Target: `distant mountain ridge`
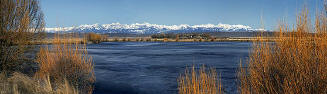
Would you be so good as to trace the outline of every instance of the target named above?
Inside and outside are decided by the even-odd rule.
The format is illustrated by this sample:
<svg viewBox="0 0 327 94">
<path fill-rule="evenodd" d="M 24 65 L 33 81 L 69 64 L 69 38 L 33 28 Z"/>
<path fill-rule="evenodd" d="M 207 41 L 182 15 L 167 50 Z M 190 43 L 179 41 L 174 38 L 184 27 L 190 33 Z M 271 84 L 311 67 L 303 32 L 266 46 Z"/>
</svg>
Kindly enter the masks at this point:
<svg viewBox="0 0 327 94">
<path fill-rule="evenodd" d="M 98 24 L 94 24 L 88 25 L 89 24 L 84 25 L 69 27 L 46 28 L 45 27 L 45 31 L 51 33 L 60 32 L 76 32 L 85 33 L 89 32 L 102 33 L 124 33 L 141 34 L 145 34 L 166 33 L 171 33 L 169 32 L 176 33 L 180 33 L 201 32 L 251 32 L 261 30 L 263 29 L 253 29 L 252 27 L 243 25 L 236 25 L 222 24 L 220 23 L 216 25 L 212 24 L 192 25 L 183 24 L 179 25 L 162 25 L 146 23 L 125 24 L 115 23 L 111 23 L 113 24 L 101 24 L 103 25 Z"/>
</svg>

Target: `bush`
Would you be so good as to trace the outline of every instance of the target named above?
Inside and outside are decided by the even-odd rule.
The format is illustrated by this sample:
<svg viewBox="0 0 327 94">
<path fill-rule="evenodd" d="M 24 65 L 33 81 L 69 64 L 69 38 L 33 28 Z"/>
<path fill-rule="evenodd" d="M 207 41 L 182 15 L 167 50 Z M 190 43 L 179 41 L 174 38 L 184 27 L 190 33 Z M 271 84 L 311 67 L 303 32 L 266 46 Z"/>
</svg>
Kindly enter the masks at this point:
<svg viewBox="0 0 327 94">
<path fill-rule="evenodd" d="M 310 29 L 311 27 L 308 17 L 308 12 L 306 8 L 298 17 L 297 22 L 296 28 L 292 30 L 289 29 L 287 25 L 280 25 L 278 30 L 280 31 L 276 35 L 276 40 L 273 40 L 273 43 L 264 40 L 260 37 L 258 37 L 258 41 L 253 43 L 253 48 L 250 57 L 248 61 L 248 68 L 246 69 L 241 68 L 238 75 L 240 80 L 239 91 L 245 94 L 283 94 L 287 93 L 296 94 L 322 94 L 327 93 L 327 34 L 327 20 L 326 15 L 317 16 L 315 25 L 314 30 Z M 314 32 L 312 35 L 312 30 Z"/>
<path fill-rule="evenodd" d="M 43 37 L 40 37 L 41 33 L 42 30 L 43 32 L 44 23 L 42 11 L 40 9 L 38 0 L 3 0 L 0 4 L 0 11 L 1 9 L 0 16 L 0 67 L 0 71 L 2 71 L 7 74 L 18 70 L 16 67 L 28 59 L 24 57 L 24 53 L 27 49 L 26 45 L 31 41 L 36 40 Z"/>
<path fill-rule="evenodd" d="M 99 43 L 104 40 L 106 36 L 98 34 L 96 34 L 92 32 L 90 33 L 88 33 L 87 36 L 87 40 L 92 42 L 93 43 Z"/>
<path fill-rule="evenodd" d="M 194 69 L 194 65 L 191 71 L 185 70 L 185 74 L 180 76 L 178 79 L 178 86 L 179 94 L 223 94 L 221 82 L 220 77 L 219 79 L 215 70 L 211 68 L 209 71 L 203 66 L 200 68 L 198 72 Z"/>
<path fill-rule="evenodd" d="M 60 84 L 64 83 L 64 79 L 68 79 L 67 80 L 73 87 L 78 89 L 79 91 L 83 93 L 87 93 L 91 94 L 93 90 L 95 79 L 93 67 L 93 62 L 92 57 L 88 56 L 87 53 L 86 49 L 86 45 L 80 44 L 79 45 L 77 41 L 75 44 L 67 44 L 67 40 L 60 40 L 60 37 L 56 37 L 53 42 L 53 43 L 52 47 L 45 47 L 41 48 L 36 61 L 39 63 L 40 67 L 39 71 L 36 74 L 36 78 L 44 79 L 48 77 L 49 75 L 49 78 L 53 86 L 53 87 L 58 86 L 55 84 Z"/>
</svg>

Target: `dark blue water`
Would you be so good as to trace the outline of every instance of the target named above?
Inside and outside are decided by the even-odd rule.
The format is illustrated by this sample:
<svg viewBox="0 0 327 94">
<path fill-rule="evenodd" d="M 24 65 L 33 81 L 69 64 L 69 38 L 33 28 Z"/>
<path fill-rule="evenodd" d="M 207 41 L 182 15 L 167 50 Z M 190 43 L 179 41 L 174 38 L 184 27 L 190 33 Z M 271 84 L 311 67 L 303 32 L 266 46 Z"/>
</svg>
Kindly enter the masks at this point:
<svg viewBox="0 0 327 94">
<path fill-rule="evenodd" d="M 245 42 L 165 42 L 106 42 L 104 43 L 88 45 L 88 52 L 93 58 L 95 62 L 95 72 L 96 78 L 95 93 L 98 94 L 175 94 L 178 92 L 177 87 L 177 79 L 179 74 L 183 73 L 186 67 L 194 65 L 199 68 L 203 64 L 217 69 L 217 72 L 221 73 L 224 91 L 231 94 L 237 93 L 236 80 L 236 74 L 240 59 L 245 60 L 249 54 L 249 48 L 251 47 L 251 43 Z"/>
</svg>

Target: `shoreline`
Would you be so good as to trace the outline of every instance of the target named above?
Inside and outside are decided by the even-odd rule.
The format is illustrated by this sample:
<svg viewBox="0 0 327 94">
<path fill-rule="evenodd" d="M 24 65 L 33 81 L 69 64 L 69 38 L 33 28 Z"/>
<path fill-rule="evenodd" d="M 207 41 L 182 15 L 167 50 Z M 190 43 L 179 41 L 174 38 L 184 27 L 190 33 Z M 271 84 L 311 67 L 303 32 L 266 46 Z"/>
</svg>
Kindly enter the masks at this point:
<svg viewBox="0 0 327 94">
<path fill-rule="evenodd" d="M 110 38 L 106 38 L 101 40 L 100 43 L 103 42 L 251 42 L 258 41 L 258 37 L 233 37 L 221 38 L 203 39 L 179 39 L 163 38 L 159 38 L 141 37 L 112 37 Z M 67 38 L 65 39 L 61 39 L 61 41 L 67 41 L 68 44 L 78 43 L 95 44 L 97 43 L 93 43 L 90 41 L 88 41 L 82 38 Z M 33 45 L 48 44 L 53 44 L 53 39 L 51 38 L 47 38 L 42 41 L 38 41 L 30 42 L 29 45 Z M 272 37 L 265 38 L 262 38 L 263 40 L 272 41 L 275 39 Z"/>
<path fill-rule="evenodd" d="M 142 37 L 118 37 L 114 38 L 109 38 L 102 41 L 100 42 L 249 42 L 258 41 L 258 37 L 233 37 L 219 38 L 203 39 L 196 38 L 192 39 L 179 39 L 163 38 L 158 38 Z M 266 40 L 271 41 L 275 39 L 273 37 L 269 37 L 267 38 L 263 38 L 261 39 Z"/>
</svg>

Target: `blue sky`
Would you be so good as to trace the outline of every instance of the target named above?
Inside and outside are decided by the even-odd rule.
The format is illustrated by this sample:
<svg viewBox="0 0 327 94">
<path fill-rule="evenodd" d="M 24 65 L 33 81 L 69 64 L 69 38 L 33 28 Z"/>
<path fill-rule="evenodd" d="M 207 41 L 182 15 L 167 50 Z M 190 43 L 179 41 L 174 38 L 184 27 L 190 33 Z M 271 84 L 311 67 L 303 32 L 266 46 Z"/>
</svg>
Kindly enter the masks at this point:
<svg viewBox="0 0 327 94">
<path fill-rule="evenodd" d="M 295 16 L 301 9 L 305 2 L 310 10 L 310 15 L 313 17 L 317 8 L 321 9 L 323 0 L 41 0 L 41 6 L 45 15 L 46 27 L 77 26 L 83 24 L 93 24 L 97 23 L 102 24 L 107 24 L 117 22 L 124 24 L 141 23 L 146 22 L 154 24 L 172 25 L 176 24 L 187 24 L 191 25 L 200 24 L 216 24 L 220 23 L 227 24 L 238 24 L 247 25 L 256 28 L 261 28 L 261 14 L 265 28 L 270 30 L 274 29 L 281 18 L 286 18 L 287 23 L 293 24 L 296 18 Z"/>
</svg>

